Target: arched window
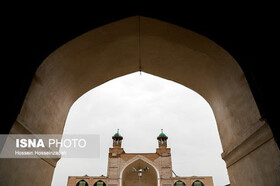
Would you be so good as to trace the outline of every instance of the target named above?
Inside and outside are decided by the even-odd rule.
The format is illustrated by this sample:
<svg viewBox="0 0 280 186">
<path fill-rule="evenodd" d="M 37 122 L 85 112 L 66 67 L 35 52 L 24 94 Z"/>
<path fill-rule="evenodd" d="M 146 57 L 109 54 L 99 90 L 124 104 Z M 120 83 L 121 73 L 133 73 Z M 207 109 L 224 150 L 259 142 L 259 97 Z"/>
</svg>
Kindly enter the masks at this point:
<svg viewBox="0 0 280 186">
<path fill-rule="evenodd" d="M 79 181 L 76 185 L 77 186 L 88 186 L 88 183 L 84 180 Z"/>
<path fill-rule="evenodd" d="M 175 186 L 186 186 L 186 185 L 183 181 L 179 180 L 175 182 L 174 185 Z"/>
<path fill-rule="evenodd" d="M 106 186 L 105 182 L 101 180 L 97 181 L 94 185 L 95 186 Z"/>
<path fill-rule="evenodd" d="M 201 181 L 197 180 L 193 182 L 192 186 L 204 186 L 204 185 Z"/>
</svg>

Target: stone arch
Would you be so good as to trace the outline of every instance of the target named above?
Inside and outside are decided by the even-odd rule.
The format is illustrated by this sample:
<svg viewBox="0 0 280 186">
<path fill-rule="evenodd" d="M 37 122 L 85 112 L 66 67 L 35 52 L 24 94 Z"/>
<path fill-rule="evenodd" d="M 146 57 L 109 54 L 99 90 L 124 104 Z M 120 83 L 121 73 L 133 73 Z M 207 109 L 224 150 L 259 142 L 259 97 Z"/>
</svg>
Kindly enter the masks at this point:
<svg viewBox="0 0 280 186">
<path fill-rule="evenodd" d="M 204 186 L 204 183 L 202 181 L 198 180 L 197 180 L 193 182 L 191 186 Z"/>
<path fill-rule="evenodd" d="M 103 183 L 103 185 L 101 186 L 106 186 L 106 185 L 105 181 L 101 180 L 99 180 L 95 182 L 93 186 L 99 186 L 98 183 L 99 182 Z"/>
<path fill-rule="evenodd" d="M 174 184 L 173 186 L 179 186 L 178 184 L 179 182 L 181 186 L 186 186 L 185 182 L 181 181 L 182 180 L 177 180 Z"/>
<path fill-rule="evenodd" d="M 160 185 L 159 181 L 160 177 L 160 175 L 158 169 L 154 164 L 154 163 L 145 157 L 141 155 L 138 155 L 134 157 L 126 162 L 121 169 L 120 174 L 120 186 L 122 185 L 122 181 L 123 175 L 124 170 L 127 169 L 128 166 L 135 162 L 139 160 L 141 160 L 145 162 L 152 167 L 153 167 L 154 171 L 155 169 L 157 180 L 157 184 Z"/>
<path fill-rule="evenodd" d="M 76 184 L 76 186 L 89 186 L 88 182 L 84 180 L 79 180 Z"/>
<path fill-rule="evenodd" d="M 141 181 L 152 186 L 153 185 L 160 185 L 160 179 L 159 172 L 155 165 L 153 165 L 153 163 L 146 158 L 138 155 L 136 158 L 134 158 L 126 163 L 121 170 L 120 175 L 120 183 L 119 181 L 120 186 L 129 186 L 135 183 L 138 184 L 137 180 L 137 173 L 131 171 L 132 166 L 133 167 L 137 168 L 137 167 L 141 168 L 148 167 L 149 169 L 147 173 L 143 173 L 143 178 L 146 179 Z M 131 179 L 132 180 L 127 180 L 127 179 Z"/>
<path fill-rule="evenodd" d="M 67 43 L 55 51 L 45 59 L 36 72 L 19 114 L 12 128 L 10 133 L 53 134 L 61 134 L 69 109 L 76 99 L 89 90 L 105 82 L 120 76 L 134 72 L 139 70 L 139 60 L 143 71 L 181 84 L 192 89 L 204 97 L 211 106 L 215 116 L 223 149 L 222 157 L 226 162 L 230 179 L 233 185 L 242 185 L 243 180 L 253 180 L 252 185 L 280 182 L 279 172 L 280 153 L 269 127 L 265 121 L 260 120 L 261 117 L 243 72 L 233 57 L 227 52 L 212 41 L 198 34 L 171 24 L 145 17 L 132 17 L 100 27 L 84 34 Z M 6 171 L 3 176 L 8 178 L 11 173 L 17 175 L 18 184 L 25 183 L 33 183 L 50 185 L 51 178 L 55 164 L 55 160 L 38 160 L 19 161 L 21 160 L 9 160 L 2 162 L 0 166 L 9 167 L 10 171 Z M 32 170 L 33 178 L 26 177 L 24 170 Z M 35 178 L 44 177 L 44 181 Z M 7 179 L 6 185 L 12 185 Z M 18 168 L 19 164 L 23 168 Z"/>
</svg>

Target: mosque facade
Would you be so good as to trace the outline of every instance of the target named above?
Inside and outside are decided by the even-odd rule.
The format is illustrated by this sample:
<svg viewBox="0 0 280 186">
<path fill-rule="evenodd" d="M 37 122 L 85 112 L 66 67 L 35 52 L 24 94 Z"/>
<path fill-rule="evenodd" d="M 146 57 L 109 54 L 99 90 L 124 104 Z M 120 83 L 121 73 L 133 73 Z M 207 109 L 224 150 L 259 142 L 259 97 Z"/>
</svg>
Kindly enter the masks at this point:
<svg viewBox="0 0 280 186">
<path fill-rule="evenodd" d="M 158 147 L 155 153 L 126 153 L 121 145 L 123 138 L 118 132 L 113 135 L 113 147 L 109 148 L 107 176 L 87 176 L 89 175 L 81 176 L 69 176 L 67 186 L 213 186 L 213 180 L 211 176 L 193 176 L 189 177 L 173 176 L 172 164 L 171 157 L 171 149 L 167 147 L 167 141 L 168 137 L 162 131 L 157 138 L 158 142 Z"/>
</svg>

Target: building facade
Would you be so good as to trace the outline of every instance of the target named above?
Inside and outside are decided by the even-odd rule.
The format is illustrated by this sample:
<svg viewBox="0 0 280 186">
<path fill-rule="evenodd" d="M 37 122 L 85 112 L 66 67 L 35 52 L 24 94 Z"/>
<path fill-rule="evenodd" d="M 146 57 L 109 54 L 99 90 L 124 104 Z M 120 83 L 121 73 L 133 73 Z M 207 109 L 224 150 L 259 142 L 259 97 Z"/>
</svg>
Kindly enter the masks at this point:
<svg viewBox="0 0 280 186">
<path fill-rule="evenodd" d="M 173 176 L 172 172 L 171 149 L 167 147 L 167 141 L 168 137 L 162 131 L 157 138 L 158 142 L 158 147 L 155 153 L 126 153 L 121 146 L 123 138 L 117 131 L 112 138 L 113 140 L 113 148 L 109 148 L 107 176 L 87 176 L 89 175 L 81 176 L 69 176 L 67 186 L 139 186 L 137 185 L 146 186 L 213 186 L 213 180 L 211 176 L 199 176 L 185 177 Z"/>
</svg>

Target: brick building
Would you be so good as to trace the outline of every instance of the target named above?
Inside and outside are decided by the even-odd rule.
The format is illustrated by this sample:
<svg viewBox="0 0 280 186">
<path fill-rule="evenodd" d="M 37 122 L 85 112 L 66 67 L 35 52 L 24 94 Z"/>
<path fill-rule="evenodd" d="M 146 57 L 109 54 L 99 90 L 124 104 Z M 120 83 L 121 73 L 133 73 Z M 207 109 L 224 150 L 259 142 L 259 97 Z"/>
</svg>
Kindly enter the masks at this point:
<svg viewBox="0 0 280 186">
<path fill-rule="evenodd" d="M 185 177 L 173 176 L 172 172 L 171 149 L 167 147 L 167 141 L 168 137 L 162 131 L 157 138 L 158 142 L 158 147 L 155 153 L 126 153 L 121 146 L 123 138 L 118 132 L 112 137 L 113 141 L 113 148 L 109 148 L 108 165 L 107 176 L 87 176 L 89 175 L 81 176 L 69 176 L 67 186 L 135 186 L 139 185 L 144 186 L 213 186 L 213 180 L 211 176 L 199 176 Z"/>
</svg>

